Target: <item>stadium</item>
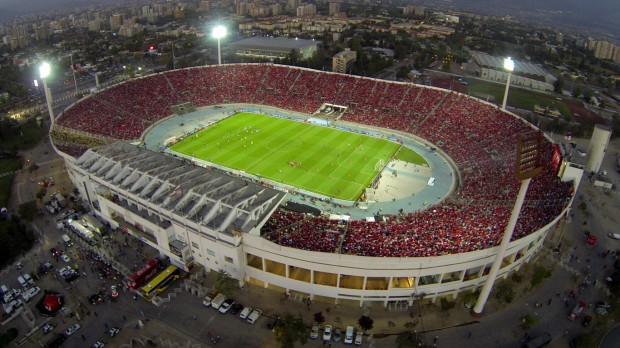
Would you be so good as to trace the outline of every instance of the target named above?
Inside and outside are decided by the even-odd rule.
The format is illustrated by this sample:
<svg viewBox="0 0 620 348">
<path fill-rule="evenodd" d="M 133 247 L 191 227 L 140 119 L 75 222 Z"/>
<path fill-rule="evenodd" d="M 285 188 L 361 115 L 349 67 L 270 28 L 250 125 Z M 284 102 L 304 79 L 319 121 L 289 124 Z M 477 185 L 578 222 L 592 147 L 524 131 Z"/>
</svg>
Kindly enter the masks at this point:
<svg viewBox="0 0 620 348">
<path fill-rule="evenodd" d="M 249 283 L 285 293 L 294 298 L 356 303 L 411 304 L 417 299 L 450 296 L 481 286 L 492 264 L 520 185 L 514 171 L 518 136 L 538 130 L 519 117 L 467 95 L 431 87 L 269 64 L 233 64 L 174 70 L 138 78 L 98 91 L 69 106 L 54 122 L 50 135 L 55 149 L 64 157 L 68 174 L 80 194 L 101 219 L 152 246 L 182 269 L 224 270 L 244 284 Z M 543 139 L 543 173 L 532 179 L 516 229 L 498 275 L 505 276 L 532 258 L 541 247 L 546 236 L 568 212 L 580 176 L 553 168 L 551 161 L 554 146 L 548 138 Z"/>
</svg>

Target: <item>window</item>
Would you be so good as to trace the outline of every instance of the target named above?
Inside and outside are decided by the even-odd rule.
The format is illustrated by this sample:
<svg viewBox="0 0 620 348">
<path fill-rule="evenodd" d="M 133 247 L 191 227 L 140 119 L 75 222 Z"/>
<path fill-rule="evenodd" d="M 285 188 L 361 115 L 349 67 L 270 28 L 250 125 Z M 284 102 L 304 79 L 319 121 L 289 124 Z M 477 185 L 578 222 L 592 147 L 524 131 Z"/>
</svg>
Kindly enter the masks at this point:
<svg viewBox="0 0 620 348">
<path fill-rule="evenodd" d="M 193 248 L 198 249 L 199 249 L 199 246 L 196 242 L 192 241 L 191 243 Z"/>
<path fill-rule="evenodd" d="M 215 252 L 213 250 L 207 249 L 207 254 L 211 256 L 216 256 Z"/>
<path fill-rule="evenodd" d="M 225 261 L 229 263 L 233 263 L 233 258 L 226 256 L 225 257 Z"/>
</svg>

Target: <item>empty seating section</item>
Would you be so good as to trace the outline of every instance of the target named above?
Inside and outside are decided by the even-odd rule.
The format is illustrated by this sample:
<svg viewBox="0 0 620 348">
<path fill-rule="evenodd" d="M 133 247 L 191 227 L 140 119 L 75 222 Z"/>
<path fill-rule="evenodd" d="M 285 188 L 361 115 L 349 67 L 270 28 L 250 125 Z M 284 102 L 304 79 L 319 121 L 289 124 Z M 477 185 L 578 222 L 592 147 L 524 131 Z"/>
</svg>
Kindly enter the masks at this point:
<svg viewBox="0 0 620 348">
<path fill-rule="evenodd" d="M 422 211 L 394 216 L 386 222 L 366 222 L 362 221 L 336 222 L 320 217 L 311 218 L 299 213 L 276 211 L 262 229 L 263 237 L 282 245 L 308 250 L 383 257 L 432 256 L 476 250 L 498 244 L 519 187 L 514 171 L 517 134 L 532 130 L 530 125 L 492 106 L 458 93 L 412 85 L 290 67 L 259 64 L 200 67 L 166 72 L 130 81 L 104 90 L 70 107 L 58 118 L 58 124 L 70 128 L 123 140 L 138 139 L 147 127 L 171 114 L 170 106 L 189 101 L 199 107 L 223 103 L 246 103 L 272 106 L 311 114 L 325 102 L 349 107 L 341 120 L 407 132 L 425 139 L 445 151 L 460 169 L 461 185 L 448 201 Z M 515 233 L 516 239 L 542 228 L 561 212 L 572 192 L 571 184 L 558 181 L 545 159 L 545 172 L 533 179 Z M 70 154 L 83 152 L 83 144 L 72 145 L 65 141 L 59 147 Z M 551 158 L 552 146 L 545 142 L 544 159 Z"/>
</svg>

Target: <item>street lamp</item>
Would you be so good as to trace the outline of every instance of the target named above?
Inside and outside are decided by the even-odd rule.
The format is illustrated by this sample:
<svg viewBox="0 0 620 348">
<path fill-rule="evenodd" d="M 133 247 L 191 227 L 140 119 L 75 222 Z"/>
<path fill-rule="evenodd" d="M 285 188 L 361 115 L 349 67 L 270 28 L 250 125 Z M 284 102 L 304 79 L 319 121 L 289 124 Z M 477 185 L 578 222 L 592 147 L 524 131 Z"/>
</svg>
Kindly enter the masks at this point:
<svg viewBox="0 0 620 348">
<path fill-rule="evenodd" d="M 487 301 L 504 259 L 508 247 L 516 226 L 526 195 L 531 179 L 541 173 L 543 169 L 541 162 L 542 142 L 543 137 L 542 133 L 532 133 L 528 134 L 518 134 L 518 141 L 516 167 L 516 177 L 520 180 L 521 184 L 508 222 L 505 228 L 500 244 L 497 248 L 497 252 L 486 279 L 483 285 L 476 303 L 471 312 L 473 316 L 478 317 L 482 315 L 483 309 Z"/>
<path fill-rule="evenodd" d="M 51 72 L 51 67 L 49 63 L 43 62 L 39 69 L 41 80 L 42 78 L 46 101 L 49 115 L 51 121 L 51 125 L 53 125 L 55 119 L 53 110 L 52 105 L 52 96 L 50 91 L 47 85 L 47 79 Z"/>
<path fill-rule="evenodd" d="M 213 37 L 217 39 L 218 47 L 218 65 L 221 65 L 221 42 L 220 44 L 221 39 L 227 35 L 227 31 L 225 27 L 220 25 L 214 28 L 212 32 Z"/>
<path fill-rule="evenodd" d="M 502 109 L 506 110 L 506 106 L 509 89 L 512 71 L 514 71 L 514 62 L 510 57 L 506 57 L 504 61 L 504 69 L 508 72 L 508 76 L 505 91 L 502 105 Z"/>
</svg>

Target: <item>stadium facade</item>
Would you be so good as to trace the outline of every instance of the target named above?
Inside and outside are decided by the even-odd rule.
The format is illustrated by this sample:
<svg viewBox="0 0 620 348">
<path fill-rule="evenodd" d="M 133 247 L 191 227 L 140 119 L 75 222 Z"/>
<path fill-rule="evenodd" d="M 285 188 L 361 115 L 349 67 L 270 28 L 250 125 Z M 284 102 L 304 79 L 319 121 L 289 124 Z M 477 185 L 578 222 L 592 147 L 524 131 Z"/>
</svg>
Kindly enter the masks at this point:
<svg viewBox="0 0 620 348">
<path fill-rule="evenodd" d="M 175 265 L 187 270 L 199 265 L 208 270 L 225 270 L 243 284 L 248 282 L 276 290 L 298 298 L 326 299 L 331 301 L 378 302 L 389 303 L 456 295 L 460 292 L 477 288 L 484 282 L 498 249 L 494 241 L 475 246 L 467 241 L 460 242 L 460 248 L 436 252 L 403 250 L 385 257 L 379 249 L 372 253 L 352 252 L 353 248 L 342 246 L 350 242 L 343 236 L 335 252 L 324 252 L 286 245 L 265 237 L 264 230 L 274 212 L 286 198 L 283 192 L 239 177 L 198 167 L 191 163 L 123 142 L 89 148 L 83 138 L 83 129 L 72 138 L 65 132 L 86 122 L 72 123 L 76 113 L 83 117 L 86 113 L 84 104 L 118 94 L 112 87 L 78 102 L 59 117 L 62 134 L 52 131 L 53 145 L 65 160 L 68 173 L 74 185 L 98 216 L 113 227 L 117 227 L 155 248 Z M 518 226 L 518 230 L 533 226 L 531 230 L 519 230 L 507 250 L 499 275 L 503 277 L 518 269 L 540 250 L 547 235 L 569 211 L 580 174 L 571 171 L 571 188 L 553 191 L 553 200 L 544 195 L 545 187 L 534 184 L 540 203 L 534 196 L 526 205 L 527 219 Z M 397 85 L 389 82 L 295 68 L 263 65 L 236 65 L 188 70 L 187 79 L 203 74 L 216 80 L 220 74 L 232 81 L 239 72 L 259 74 L 265 84 L 275 70 L 297 83 L 305 73 L 319 80 L 336 79 L 338 88 L 349 82 L 351 86 L 372 82 L 372 91 L 381 91 L 392 98 L 391 88 L 416 89 L 414 102 L 427 100 L 429 88 L 407 84 Z M 259 94 L 272 92 L 267 88 L 240 81 L 244 88 L 223 90 L 222 100 L 192 101 L 199 107 L 229 102 L 251 103 Z M 477 103 L 493 117 L 505 117 L 505 113 L 474 99 L 451 92 L 434 90 L 440 94 L 441 102 L 459 104 L 470 108 Z M 165 73 L 126 82 L 124 88 L 137 88 L 144 82 L 170 81 L 170 86 L 182 86 L 180 81 Z M 300 112 L 309 113 L 326 100 L 324 91 L 296 98 L 308 98 L 309 104 L 290 106 Z M 472 200 L 468 178 L 463 178 L 460 201 Z M 508 140 L 501 144 L 489 141 L 491 155 L 498 159 L 498 152 L 510 145 Z M 485 202 L 484 206 L 472 201 L 469 209 L 494 210 L 500 216 L 501 210 Z M 410 114 L 413 120 L 424 111 L 429 117 L 440 111 L 419 106 L 418 112 Z M 417 227 L 409 223 L 394 223 L 391 227 L 413 232 Z M 517 127 L 535 128 L 513 115 L 509 115 Z M 442 204 L 422 212 L 428 217 L 443 211 Z M 563 185 L 555 175 L 547 173 L 546 180 L 558 187 Z M 462 132 L 469 137 L 474 137 L 473 125 L 464 125 Z M 469 172 L 470 168 L 464 168 L 465 159 L 455 158 L 460 170 Z M 342 229 L 352 234 L 356 226 L 343 223 Z M 266 96 L 255 104 L 277 104 Z M 69 151 L 71 142 L 87 151 Z M 405 94 L 388 106 L 404 104 Z M 156 121 L 135 133 L 142 136 Z M 136 139 L 125 132 L 115 139 Z M 447 210 L 457 207 L 464 210 L 469 206 L 453 203 Z M 444 140 L 448 155 L 457 155 Z M 541 206 L 552 215 L 540 216 Z M 364 112 L 360 100 L 352 104 Z M 166 110 L 159 120 L 173 116 Z M 93 135 L 111 137 L 103 131 L 98 134 L 90 130 Z M 445 240 L 430 240 L 430 244 L 442 244 Z M 390 235 L 386 228 L 376 235 Z M 168 72 L 183 77 L 184 71 Z M 293 98 L 293 87 L 287 87 Z M 475 144 L 486 144 L 477 138 Z M 510 194 L 505 200 L 515 201 Z M 393 216 L 394 222 L 404 218 Z M 257 76 L 247 76 L 255 82 Z M 381 125 L 394 128 L 383 121 Z M 430 122 L 426 117 L 419 122 Z"/>
</svg>

